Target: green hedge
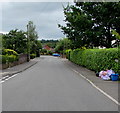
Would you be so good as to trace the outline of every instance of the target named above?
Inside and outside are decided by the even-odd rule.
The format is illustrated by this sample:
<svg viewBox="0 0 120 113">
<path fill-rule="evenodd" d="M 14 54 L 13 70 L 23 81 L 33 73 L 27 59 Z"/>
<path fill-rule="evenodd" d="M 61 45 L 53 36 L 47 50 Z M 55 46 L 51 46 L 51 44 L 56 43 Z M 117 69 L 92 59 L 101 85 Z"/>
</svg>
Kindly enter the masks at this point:
<svg viewBox="0 0 120 113">
<path fill-rule="evenodd" d="M 47 53 L 47 55 L 52 55 L 54 53 L 52 51 L 48 50 Z"/>
<path fill-rule="evenodd" d="M 112 69 L 116 72 L 119 72 L 120 74 L 120 71 L 118 69 L 118 62 L 115 61 L 116 58 L 118 61 L 119 56 L 118 58 L 118 48 L 111 48 L 109 49 L 87 49 L 85 50 L 77 49 L 70 52 L 70 60 L 75 63 L 79 65 L 83 66 L 89 69 L 93 70 L 97 72 L 102 71 L 100 70 Z"/>
<path fill-rule="evenodd" d="M 36 54 L 30 54 L 30 59 L 34 59 L 36 56 Z"/>
<path fill-rule="evenodd" d="M 0 49 L 0 63 L 5 64 L 11 62 L 17 61 L 19 58 L 18 53 L 13 50 L 9 49 Z"/>
<path fill-rule="evenodd" d="M 69 49 L 65 51 L 66 57 L 66 58 L 70 60 L 70 52 L 73 50 Z"/>
<path fill-rule="evenodd" d="M 0 55 L 0 63 L 5 64 L 11 62 L 17 61 L 18 59 L 18 57 L 14 55 Z"/>
<path fill-rule="evenodd" d="M 18 56 L 18 53 L 16 51 L 9 49 L 2 49 L 2 55 L 13 55 Z"/>
</svg>

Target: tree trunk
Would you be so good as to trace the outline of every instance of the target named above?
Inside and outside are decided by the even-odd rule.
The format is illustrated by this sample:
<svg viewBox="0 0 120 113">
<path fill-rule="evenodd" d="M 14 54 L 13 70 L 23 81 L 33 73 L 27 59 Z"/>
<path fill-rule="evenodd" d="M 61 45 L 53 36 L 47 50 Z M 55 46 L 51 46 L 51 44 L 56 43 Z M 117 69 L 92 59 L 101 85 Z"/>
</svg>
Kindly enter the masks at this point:
<svg viewBox="0 0 120 113">
<path fill-rule="evenodd" d="M 110 26 L 108 26 L 108 32 L 106 36 L 107 38 L 107 43 L 106 48 L 111 48 L 112 46 L 112 35 L 110 31 Z"/>
</svg>

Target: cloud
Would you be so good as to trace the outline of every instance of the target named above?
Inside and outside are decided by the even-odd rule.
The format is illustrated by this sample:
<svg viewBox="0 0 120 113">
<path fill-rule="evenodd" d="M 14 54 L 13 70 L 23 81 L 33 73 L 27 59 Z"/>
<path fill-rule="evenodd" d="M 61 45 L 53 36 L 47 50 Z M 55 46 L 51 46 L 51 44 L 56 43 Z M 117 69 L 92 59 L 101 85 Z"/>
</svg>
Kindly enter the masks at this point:
<svg viewBox="0 0 120 113">
<path fill-rule="evenodd" d="M 63 20 L 64 20 L 63 8 L 62 5 L 67 5 L 67 3 L 63 3 L 59 2 L 60 3 L 52 2 L 20 2 L 16 3 L 12 2 L 8 4 L 4 3 L 2 7 L 2 17 L 3 21 L 2 22 L 2 30 L 5 32 L 7 32 L 13 29 L 21 29 L 25 31 L 27 30 L 26 26 L 29 20 L 30 21 L 34 21 L 32 22 L 36 25 L 36 29 L 38 33 L 40 38 L 48 39 L 51 38 L 56 39 L 64 37 L 63 33 L 61 31 L 58 27 L 57 24 L 59 23 L 64 24 Z"/>
</svg>

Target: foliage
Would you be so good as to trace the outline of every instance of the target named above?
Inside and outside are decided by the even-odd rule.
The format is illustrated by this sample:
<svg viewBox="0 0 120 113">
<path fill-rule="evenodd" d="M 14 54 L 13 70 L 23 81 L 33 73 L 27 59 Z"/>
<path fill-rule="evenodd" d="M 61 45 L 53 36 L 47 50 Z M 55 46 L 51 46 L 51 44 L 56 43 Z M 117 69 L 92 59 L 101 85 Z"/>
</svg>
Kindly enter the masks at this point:
<svg viewBox="0 0 120 113">
<path fill-rule="evenodd" d="M 7 49 L 11 49 L 17 52 L 18 53 L 24 53 L 26 48 L 27 48 L 27 39 L 25 35 L 25 31 L 24 33 L 21 29 L 19 32 L 16 28 L 15 30 L 11 30 L 8 34 L 3 35 L 3 47 Z"/>
<path fill-rule="evenodd" d="M 3 53 L 1 54 L 0 55 L 0 63 L 7 63 L 17 61 L 19 57 L 17 52 L 13 50 L 9 49 L 0 49 L 0 51 L 3 51 L 1 52 L 0 53 Z"/>
<path fill-rule="evenodd" d="M 47 53 L 47 55 L 52 55 L 54 53 L 52 51 L 48 50 Z"/>
<path fill-rule="evenodd" d="M 14 55 L 0 55 L 0 63 L 4 64 L 16 61 L 18 60 L 18 57 Z"/>
<path fill-rule="evenodd" d="M 118 40 L 119 38 L 120 40 L 120 34 L 118 33 L 114 30 L 112 30 L 112 34 L 114 34 Z"/>
<path fill-rule="evenodd" d="M 43 39 L 41 40 L 42 46 L 47 45 L 52 48 L 55 48 L 56 46 L 56 42 L 57 44 L 58 40 L 45 40 Z"/>
<path fill-rule="evenodd" d="M 9 49 L 2 49 L 2 55 L 13 55 L 18 56 L 18 53 L 16 51 Z"/>
<path fill-rule="evenodd" d="M 66 50 L 70 48 L 71 48 L 72 44 L 70 40 L 68 38 L 64 38 L 60 40 L 59 41 L 56 46 L 55 49 L 56 52 L 61 53 L 62 53 Z"/>
<path fill-rule="evenodd" d="M 6 55 L 8 61 L 6 62 L 13 62 L 18 60 L 18 57 L 14 55 Z"/>
<path fill-rule="evenodd" d="M 30 54 L 30 59 L 34 59 L 36 56 L 36 54 Z"/>
<path fill-rule="evenodd" d="M 114 35 L 116 37 L 116 41 L 113 43 L 113 47 L 119 47 L 120 49 L 120 34 L 114 30 L 112 28 L 111 32 L 113 36 Z"/>
<path fill-rule="evenodd" d="M 0 34 L 0 48 L 2 48 L 2 40 L 3 42 L 2 37 L 4 35 Z"/>
<path fill-rule="evenodd" d="M 66 58 L 70 60 L 70 52 L 73 50 L 69 49 L 65 51 L 66 55 Z"/>
<path fill-rule="evenodd" d="M 7 57 L 4 55 L 0 55 L 0 64 L 5 64 L 7 60 Z"/>
<path fill-rule="evenodd" d="M 47 54 L 47 50 L 45 49 L 41 49 L 40 54 L 41 52 L 41 55 Z"/>
<path fill-rule="evenodd" d="M 80 49 L 76 49 L 70 52 L 70 60 L 75 63 L 79 65 L 84 66 L 89 69 L 96 71 L 98 71 L 98 72 L 102 70 L 111 69 L 112 69 L 116 72 L 120 72 L 120 70 L 118 70 L 118 62 L 115 61 L 115 59 L 118 59 L 118 48 L 111 48 L 107 49 L 88 49 L 84 50 Z"/>
<path fill-rule="evenodd" d="M 32 55 L 32 53 L 36 54 L 36 57 L 39 57 L 40 55 L 40 50 L 42 47 L 40 40 L 35 40 L 34 43 L 31 44 L 30 54 L 31 53 Z"/>
<path fill-rule="evenodd" d="M 38 35 L 36 31 L 36 27 L 32 21 L 29 21 L 27 26 L 27 30 L 28 42 L 28 48 L 27 52 L 32 54 L 32 53 L 36 54 L 37 57 L 41 56 L 40 55 L 40 50 L 42 47 L 40 40 L 38 40 Z"/>
<path fill-rule="evenodd" d="M 65 35 L 71 40 L 73 44 L 73 48 L 79 48 L 83 46 L 87 47 L 88 48 L 98 47 L 99 46 L 108 48 L 112 47 L 112 41 L 117 39 L 112 35 L 111 34 L 110 30 L 112 29 L 116 29 L 117 32 L 120 33 L 119 28 L 120 30 L 120 21 L 119 23 L 120 17 L 120 2 L 82 2 L 78 2 L 74 5 L 68 6 L 64 8 L 65 21 L 66 25 L 67 26 L 58 25 L 62 30 Z"/>
</svg>

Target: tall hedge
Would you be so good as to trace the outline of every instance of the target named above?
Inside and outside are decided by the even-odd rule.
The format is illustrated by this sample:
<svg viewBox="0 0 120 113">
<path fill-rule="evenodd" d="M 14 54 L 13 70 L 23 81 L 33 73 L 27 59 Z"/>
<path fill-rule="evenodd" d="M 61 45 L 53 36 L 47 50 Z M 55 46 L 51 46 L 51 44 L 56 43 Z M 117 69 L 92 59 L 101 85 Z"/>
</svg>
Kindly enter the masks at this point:
<svg viewBox="0 0 120 113">
<path fill-rule="evenodd" d="M 19 58 L 18 53 L 16 51 L 9 49 L 0 49 L 0 64 L 5 64 L 11 62 L 17 61 Z"/>
<path fill-rule="evenodd" d="M 110 48 L 108 49 L 87 49 L 85 50 L 77 49 L 70 52 L 70 60 L 75 63 L 79 65 L 84 66 L 89 69 L 96 71 L 98 71 L 98 72 L 102 70 L 111 69 L 118 73 L 120 73 L 120 70 L 118 68 L 118 60 L 120 60 L 118 56 L 118 48 Z"/>
</svg>

